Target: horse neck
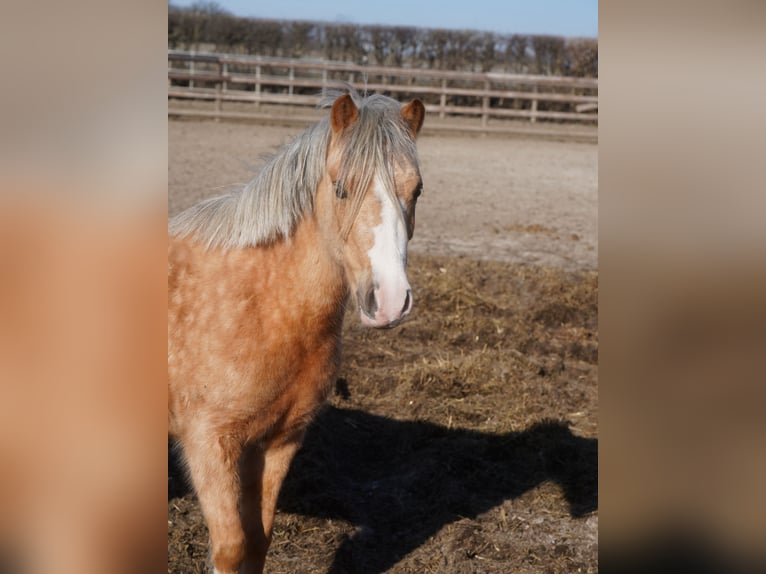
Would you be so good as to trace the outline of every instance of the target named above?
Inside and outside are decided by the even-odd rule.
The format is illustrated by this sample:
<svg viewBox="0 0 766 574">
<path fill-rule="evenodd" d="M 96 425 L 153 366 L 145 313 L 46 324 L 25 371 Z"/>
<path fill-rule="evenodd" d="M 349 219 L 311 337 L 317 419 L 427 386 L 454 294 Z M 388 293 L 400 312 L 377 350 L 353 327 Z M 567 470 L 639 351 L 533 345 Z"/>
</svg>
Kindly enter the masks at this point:
<svg viewBox="0 0 766 574">
<path fill-rule="evenodd" d="M 297 224 L 290 238 L 281 240 L 266 248 L 270 253 L 270 262 L 278 272 L 285 288 L 289 288 L 293 297 L 326 313 L 342 315 L 348 293 L 344 271 L 342 265 L 322 236 L 321 229 L 315 214 L 308 214 Z"/>
</svg>

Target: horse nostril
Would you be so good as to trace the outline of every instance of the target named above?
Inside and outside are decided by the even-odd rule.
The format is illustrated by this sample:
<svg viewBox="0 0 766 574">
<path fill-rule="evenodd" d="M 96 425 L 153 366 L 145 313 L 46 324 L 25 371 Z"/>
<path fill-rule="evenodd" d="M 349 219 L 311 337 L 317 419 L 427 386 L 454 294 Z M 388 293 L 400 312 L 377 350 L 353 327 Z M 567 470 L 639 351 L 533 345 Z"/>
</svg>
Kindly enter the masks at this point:
<svg viewBox="0 0 766 574">
<path fill-rule="evenodd" d="M 411 294 L 411 290 L 408 289 L 406 293 L 405 301 L 402 310 L 402 314 L 407 314 L 410 310 L 412 302 Z"/>
<path fill-rule="evenodd" d="M 374 317 L 377 311 L 378 307 L 377 302 L 375 297 L 375 293 L 374 289 L 370 289 L 367 293 L 365 298 L 365 302 L 366 312 L 372 317 Z"/>
</svg>

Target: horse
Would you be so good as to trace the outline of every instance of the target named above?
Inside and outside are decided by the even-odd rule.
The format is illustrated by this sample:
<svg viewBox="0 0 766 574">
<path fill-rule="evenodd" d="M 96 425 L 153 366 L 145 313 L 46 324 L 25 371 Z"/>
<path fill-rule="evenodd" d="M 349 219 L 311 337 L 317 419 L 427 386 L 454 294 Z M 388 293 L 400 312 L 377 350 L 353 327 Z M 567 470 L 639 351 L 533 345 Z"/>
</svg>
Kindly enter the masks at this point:
<svg viewBox="0 0 766 574">
<path fill-rule="evenodd" d="M 342 325 L 346 308 L 355 300 L 363 325 L 387 329 L 400 323 L 412 310 L 413 298 L 406 272 L 407 246 L 414 232 L 416 203 L 423 187 L 415 143 L 425 116 L 424 105 L 417 98 L 404 105 L 382 94 L 362 96 L 351 89 L 325 97 L 321 105 L 330 113 L 276 153 L 244 189 L 202 201 L 169 220 L 168 275 L 168 434 L 179 446 L 209 530 L 211 563 L 216 574 L 262 573 L 271 538 L 278 493 L 310 422 L 329 394 L 340 366 Z"/>
</svg>

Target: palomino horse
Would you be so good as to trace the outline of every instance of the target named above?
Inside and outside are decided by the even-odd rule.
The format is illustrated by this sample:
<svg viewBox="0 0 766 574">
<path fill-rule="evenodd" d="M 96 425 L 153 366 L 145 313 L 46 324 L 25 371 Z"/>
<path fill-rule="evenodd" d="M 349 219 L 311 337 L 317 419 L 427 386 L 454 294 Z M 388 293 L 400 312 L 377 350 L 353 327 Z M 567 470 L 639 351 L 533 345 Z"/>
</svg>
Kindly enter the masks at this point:
<svg viewBox="0 0 766 574">
<path fill-rule="evenodd" d="M 209 529 L 213 567 L 217 573 L 261 572 L 270 541 L 278 492 L 307 425 L 328 394 L 340 365 L 342 319 L 350 293 L 355 293 L 364 325 L 391 328 L 411 311 L 413 300 L 405 270 L 407 244 L 413 233 L 416 201 L 422 189 L 415 140 L 424 119 L 424 105 L 417 99 L 403 106 L 386 96 L 349 93 L 332 100 L 330 116 L 310 128 L 272 158 L 259 175 L 241 191 L 205 201 L 176 216 L 170 223 L 168 301 L 169 432 L 180 444 Z"/>
</svg>

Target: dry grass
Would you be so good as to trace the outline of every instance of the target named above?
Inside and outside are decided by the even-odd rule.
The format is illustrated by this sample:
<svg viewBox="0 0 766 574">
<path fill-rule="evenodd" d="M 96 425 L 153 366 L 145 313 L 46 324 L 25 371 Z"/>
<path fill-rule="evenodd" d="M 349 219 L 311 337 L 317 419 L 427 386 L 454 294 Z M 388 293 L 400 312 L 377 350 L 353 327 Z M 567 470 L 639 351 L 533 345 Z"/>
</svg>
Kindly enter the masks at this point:
<svg viewBox="0 0 766 574">
<path fill-rule="evenodd" d="M 393 331 L 363 330 L 355 316 L 347 320 L 343 365 L 334 397 L 313 425 L 283 487 L 267 573 L 326 572 L 489 572 L 597 572 L 597 275 L 491 262 L 412 256 L 409 275 L 416 297 L 412 318 Z M 169 498 L 169 572 L 205 572 L 207 534 L 194 496 L 184 490 L 178 470 L 171 468 Z"/>
</svg>

